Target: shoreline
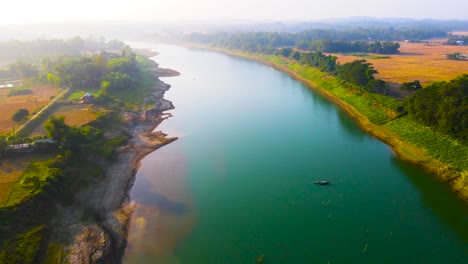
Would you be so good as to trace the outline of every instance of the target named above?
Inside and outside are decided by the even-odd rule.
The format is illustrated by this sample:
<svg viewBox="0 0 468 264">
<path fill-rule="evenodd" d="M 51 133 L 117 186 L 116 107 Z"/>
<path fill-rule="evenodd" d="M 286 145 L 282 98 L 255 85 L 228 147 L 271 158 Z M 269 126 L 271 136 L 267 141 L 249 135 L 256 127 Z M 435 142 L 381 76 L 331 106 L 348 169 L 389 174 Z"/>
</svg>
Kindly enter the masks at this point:
<svg viewBox="0 0 468 264">
<path fill-rule="evenodd" d="M 370 135 L 390 146 L 398 158 L 412 163 L 422 168 L 426 171 L 432 174 L 441 181 L 449 186 L 464 202 L 468 203 L 468 186 L 459 183 L 464 181 L 465 173 L 454 169 L 449 165 L 425 153 L 424 149 L 406 141 L 389 129 L 385 127 L 374 124 L 351 105 L 341 100 L 312 81 L 302 77 L 296 72 L 286 67 L 252 54 L 243 53 L 215 47 L 190 43 L 173 43 L 176 45 L 197 49 L 207 50 L 221 53 L 257 62 L 286 73 L 296 80 L 304 84 L 309 88 L 323 96 L 343 110 L 358 124 L 360 128 Z"/>
<path fill-rule="evenodd" d="M 162 131 L 154 131 L 163 121 L 172 115 L 163 113 L 168 110 L 174 109 L 172 102 L 164 98 L 164 94 L 171 86 L 163 82 L 158 78 L 180 75 L 176 71 L 168 69 L 159 69 L 158 64 L 154 62 L 154 66 L 150 70 L 154 75 L 155 83 L 152 89 L 152 95 L 145 99 L 145 103 L 150 101 L 154 102 L 151 109 L 140 111 L 138 115 L 131 113 L 121 113 L 125 122 L 124 126 L 119 128 L 130 135 L 127 144 L 117 150 L 118 155 L 116 160 L 105 166 L 104 175 L 88 187 L 75 195 L 76 201 L 73 205 L 65 208 L 59 208 L 58 213 L 53 220 L 55 227 L 52 236 L 51 243 L 59 242 L 66 245 L 66 255 L 63 260 L 73 263 L 91 262 L 116 263 L 121 263 L 127 242 L 127 234 L 130 220 L 135 206 L 130 201 L 130 192 L 135 180 L 136 174 L 141 164 L 142 159 L 159 148 L 164 146 L 178 139 L 177 137 L 168 138 Z M 81 218 L 88 214 L 92 216 L 84 222 Z"/>
</svg>

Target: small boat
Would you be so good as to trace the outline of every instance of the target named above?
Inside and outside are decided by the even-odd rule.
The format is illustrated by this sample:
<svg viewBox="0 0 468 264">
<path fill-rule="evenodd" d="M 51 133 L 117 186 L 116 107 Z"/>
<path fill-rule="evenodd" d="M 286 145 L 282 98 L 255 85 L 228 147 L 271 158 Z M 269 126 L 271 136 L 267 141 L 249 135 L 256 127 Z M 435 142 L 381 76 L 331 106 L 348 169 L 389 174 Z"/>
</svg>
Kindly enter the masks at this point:
<svg viewBox="0 0 468 264">
<path fill-rule="evenodd" d="M 263 263 L 264 254 L 260 255 L 257 259 L 258 264 L 259 263 Z"/>
<path fill-rule="evenodd" d="M 314 184 L 319 185 L 328 185 L 332 183 L 329 181 L 316 181 L 318 182 L 314 182 Z"/>
</svg>

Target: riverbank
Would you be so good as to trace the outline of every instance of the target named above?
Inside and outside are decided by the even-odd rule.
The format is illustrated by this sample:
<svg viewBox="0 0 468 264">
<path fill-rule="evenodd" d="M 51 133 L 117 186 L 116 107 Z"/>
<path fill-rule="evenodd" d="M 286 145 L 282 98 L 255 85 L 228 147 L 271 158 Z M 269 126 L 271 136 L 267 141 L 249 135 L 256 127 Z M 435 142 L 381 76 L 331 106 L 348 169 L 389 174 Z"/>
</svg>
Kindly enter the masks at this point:
<svg viewBox="0 0 468 264">
<path fill-rule="evenodd" d="M 75 201 L 73 205 L 62 208 L 58 208 L 58 212 L 53 221 L 54 228 L 49 249 L 61 245 L 58 253 L 47 256 L 60 264 L 63 260 L 73 263 L 93 263 L 97 262 L 112 263 L 120 263 L 126 246 L 128 224 L 134 207 L 129 201 L 129 192 L 135 179 L 135 175 L 140 165 L 140 161 L 147 155 L 155 150 L 178 139 L 176 137 L 167 139 L 166 134 L 159 131 L 153 132 L 161 122 L 170 116 L 162 112 L 175 108 L 172 103 L 164 98 L 164 94 L 171 86 L 159 80 L 159 77 L 176 76 L 178 72 L 170 70 L 158 70 L 158 66 L 156 62 L 150 71 L 154 74 L 155 82 L 151 96 L 145 98 L 144 107 L 138 114 L 127 112 L 120 113 L 124 124 L 112 128 L 105 134 L 110 138 L 114 138 L 124 134 L 128 135 L 129 141 L 117 150 L 117 159 L 110 164 L 105 165 L 105 174 L 88 187 L 75 195 Z M 148 109 L 146 106 L 150 103 L 154 106 Z"/>
<path fill-rule="evenodd" d="M 359 125 L 366 132 L 389 145 L 399 158 L 416 164 L 434 175 L 442 181 L 448 184 L 457 195 L 466 202 L 468 202 L 468 168 L 466 162 L 468 147 L 442 134 L 420 125 L 406 118 L 396 118 L 397 113 L 384 102 L 379 102 L 379 99 L 371 101 L 363 96 L 354 94 L 344 87 L 341 82 L 334 77 L 321 72 L 317 69 L 289 61 L 283 58 L 261 54 L 253 54 L 191 43 L 176 43 L 182 46 L 219 52 L 238 57 L 255 61 L 272 67 L 288 74 L 295 79 L 303 83 L 337 105 L 351 116 Z M 381 122 L 383 114 L 388 118 L 389 122 Z M 441 151 L 442 146 L 445 150 Z"/>
</svg>

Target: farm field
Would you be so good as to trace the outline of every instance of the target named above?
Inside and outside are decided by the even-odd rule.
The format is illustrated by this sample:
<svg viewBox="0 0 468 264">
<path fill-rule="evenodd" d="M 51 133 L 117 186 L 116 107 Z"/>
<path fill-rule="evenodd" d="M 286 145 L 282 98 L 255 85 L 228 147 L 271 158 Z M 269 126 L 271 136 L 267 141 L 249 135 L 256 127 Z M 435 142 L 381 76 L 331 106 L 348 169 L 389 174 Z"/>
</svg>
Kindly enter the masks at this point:
<svg viewBox="0 0 468 264">
<path fill-rule="evenodd" d="M 445 55 L 451 53 L 459 52 L 464 54 L 468 54 L 468 46 L 450 46 L 441 44 L 446 40 L 441 39 L 437 40 L 433 40 L 428 43 L 408 43 L 400 42 L 400 54 L 394 55 L 384 55 L 390 58 L 373 58 L 369 56 L 364 59 L 373 64 L 375 69 L 380 73 L 376 76 L 387 82 L 400 83 L 411 81 L 418 80 L 423 84 L 427 84 L 434 81 L 450 80 L 464 73 L 468 73 L 468 61 L 459 61 L 446 59 Z M 338 57 L 338 62 L 345 63 L 360 59 L 364 57 L 341 54 L 332 54 Z M 374 56 L 382 56 L 379 53 Z"/>
<path fill-rule="evenodd" d="M 43 86 L 41 87 L 28 88 L 33 92 L 32 94 L 13 96 L 9 97 L 7 96 L 10 89 L 0 89 L 0 135 L 5 134 L 11 131 L 15 122 L 11 119 L 14 112 L 21 108 L 27 109 L 31 114 L 38 106 L 40 107 L 46 105 L 51 100 L 51 96 L 57 95 L 59 91 L 59 88 L 50 86 Z"/>
<path fill-rule="evenodd" d="M 97 111 L 101 110 L 91 104 L 58 104 L 55 110 L 49 115 L 53 115 L 57 117 L 61 116 L 65 116 L 65 124 L 72 126 L 81 126 L 89 123 L 94 120 L 98 117 Z M 46 135 L 46 132 L 44 128 L 44 123 L 48 120 L 45 119 L 32 131 L 31 136 L 35 136 Z"/>
<path fill-rule="evenodd" d="M 35 176 L 40 177 L 40 171 L 43 175 L 47 170 L 42 170 L 44 165 L 46 165 L 47 161 L 53 158 L 53 156 L 45 155 L 24 155 L 19 157 L 2 159 L 0 162 L 0 208 L 13 205 L 19 202 L 29 194 L 29 190 L 25 189 L 21 186 L 20 180 L 25 176 Z"/>
</svg>

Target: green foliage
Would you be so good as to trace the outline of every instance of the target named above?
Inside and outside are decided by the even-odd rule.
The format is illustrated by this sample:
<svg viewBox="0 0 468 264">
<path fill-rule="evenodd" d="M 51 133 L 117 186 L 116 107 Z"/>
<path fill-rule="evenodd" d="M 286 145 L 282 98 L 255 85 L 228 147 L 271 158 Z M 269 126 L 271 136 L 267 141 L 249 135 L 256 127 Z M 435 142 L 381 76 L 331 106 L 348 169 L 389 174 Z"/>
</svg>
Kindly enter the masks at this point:
<svg viewBox="0 0 468 264">
<path fill-rule="evenodd" d="M 32 94 L 33 93 L 32 90 L 23 88 L 18 88 L 20 89 L 13 89 L 9 90 L 7 97 L 8 95 L 8 97 L 22 95 Z"/>
<path fill-rule="evenodd" d="M 337 58 L 334 56 L 329 55 L 327 56 L 323 54 L 320 52 L 311 52 L 309 53 L 301 53 L 301 62 L 304 64 L 319 68 L 321 70 L 325 72 L 332 73 L 334 73 L 336 69 L 336 62 Z"/>
<path fill-rule="evenodd" d="M 379 41 L 375 41 L 371 43 L 364 41 L 354 41 L 334 40 L 330 40 L 322 39 L 320 40 L 306 41 L 304 40 L 299 43 L 298 48 L 305 50 L 320 52 L 334 53 L 351 52 L 368 52 L 382 54 L 394 54 L 399 53 L 398 48 L 399 50 L 400 44 L 388 41 L 383 42 Z"/>
<path fill-rule="evenodd" d="M 29 117 L 29 111 L 26 109 L 18 109 L 12 116 L 12 120 L 16 122 L 19 122 L 26 118 L 28 115 Z"/>
<path fill-rule="evenodd" d="M 386 95 L 388 93 L 389 89 L 388 85 L 382 80 L 378 79 L 379 80 L 371 80 L 366 86 L 367 90 L 370 92 L 382 94 Z"/>
<path fill-rule="evenodd" d="M 132 81 L 129 75 L 125 73 L 117 72 L 111 72 L 107 75 L 106 75 L 100 85 L 102 94 L 107 95 L 111 94 L 113 92 L 124 90 L 130 88 L 132 85 Z"/>
<path fill-rule="evenodd" d="M 448 40 L 447 43 L 449 45 L 468 45 L 468 36 L 455 36 L 451 35 Z M 463 44 L 459 44 L 460 42 L 461 40 Z"/>
<path fill-rule="evenodd" d="M 425 88 L 418 91 L 411 96 L 405 99 L 404 105 L 410 117 L 418 121 L 427 126 L 433 127 L 444 133 L 463 139 L 468 139 L 468 75 L 464 74 L 448 82 L 436 82 L 429 85 Z"/>
<path fill-rule="evenodd" d="M 366 42 L 371 39 L 375 41 L 392 41 L 415 40 L 446 37 L 446 32 L 432 29 L 426 30 L 382 28 L 356 28 L 346 30 L 324 29 L 314 29 L 303 31 L 296 33 L 260 32 L 238 33 L 217 33 L 213 34 L 195 33 L 184 35 L 182 41 L 197 42 L 205 44 L 210 44 L 231 49 L 237 49 L 246 51 L 252 53 L 259 52 L 269 54 L 276 48 L 283 47 L 297 47 L 308 50 L 311 43 L 318 41 L 335 41 L 335 43 L 331 43 L 330 47 L 349 50 L 368 51 L 363 48 L 369 46 Z M 393 46 L 388 44 L 382 45 L 378 51 L 385 51 L 397 47 L 393 42 Z M 316 51 L 326 51 L 321 49 L 310 49 Z M 366 43 L 366 45 L 360 45 Z"/>
<path fill-rule="evenodd" d="M 134 77 L 138 74 L 138 69 L 136 63 L 135 58 L 131 57 L 125 57 L 121 58 L 117 58 L 109 60 L 107 64 L 107 69 L 111 72 L 119 72 L 119 73 Z"/>
<path fill-rule="evenodd" d="M 19 235 L 14 239 L 10 241 L 5 242 L 0 249 L 0 263 L 5 264 L 13 264 L 22 263 L 27 264 L 38 263 L 38 257 L 40 250 L 40 244 L 43 238 L 45 231 L 44 226 L 39 226 L 29 231 Z"/>
<path fill-rule="evenodd" d="M 38 71 L 32 64 L 30 64 L 20 61 L 7 65 L 7 69 L 11 74 L 12 77 L 17 78 L 24 78 L 33 77 L 37 75 Z"/>
<path fill-rule="evenodd" d="M 59 39 L 40 39 L 32 41 L 19 41 L 15 40 L 3 42 L 0 42 L 0 59 L 14 60 L 22 57 L 39 58 L 61 54 L 69 54 L 80 55 L 84 52 L 98 52 L 102 50 L 119 50 L 124 47 L 124 43 L 120 41 L 114 40 L 107 41 L 102 38 L 91 38 L 83 39 L 79 37 L 75 37 L 67 40 Z"/>
<path fill-rule="evenodd" d="M 45 128 L 47 132 L 49 137 L 53 139 L 58 141 L 62 141 L 65 135 L 67 135 L 70 129 L 70 127 L 69 126 L 65 124 L 65 117 L 61 116 L 61 117 L 50 116 L 46 122 L 45 121 L 44 128 Z"/>
<path fill-rule="evenodd" d="M 53 85 L 58 87 L 59 85 L 60 87 L 61 81 L 59 76 L 58 78 L 58 76 L 51 73 L 48 73 L 46 76 L 48 82 Z"/>
<path fill-rule="evenodd" d="M 422 89 L 422 86 L 418 80 L 416 80 L 412 82 L 405 82 L 401 85 L 400 89 L 403 91 L 416 91 Z"/>
<path fill-rule="evenodd" d="M 384 126 L 388 128 L 406 141 L 413 144 L 418 147 L 425 150 L 427 154 L 443 162 L 460 171 L 468 171 L 468 163 L 466 162 L 468 159 L 468 145 L 463 143 L 463 142 L 445 134 L 437 131 L 412 120 L 407 116 L 393 120 Z"/>
<path fill-rule="evenodd" d="M 368 85 L 370 83 L 375 80 L 374 74 L 378 73 L 373 67 L 371 63 L 369 63 L 365 60 L 357 60 L 352 62 L 341 65 L 337 69 L 337 76 L 342 79 L 353 84 L 363 87 Z"/>
<path fill-rule="evenodd" d="M 382 42 L 378 41 L 375 41 L 369 45 L 367 49 L 367 52 L 382 54 L 395 54 L 399 53 L 400 44 L 395 42 L 387 41 Z"/>
<path fill-rule="evenodd" d="M 446 55 L 447 59 L 454 60 L 468 60 L 468 55 L 465 55 L 459 52 L 455 52 L 457 53 L 451 53 Z"/>
</svg>

